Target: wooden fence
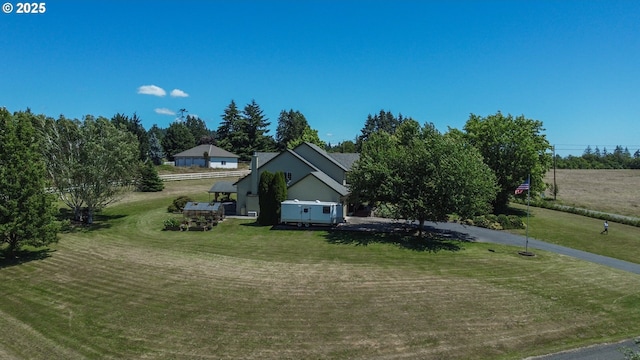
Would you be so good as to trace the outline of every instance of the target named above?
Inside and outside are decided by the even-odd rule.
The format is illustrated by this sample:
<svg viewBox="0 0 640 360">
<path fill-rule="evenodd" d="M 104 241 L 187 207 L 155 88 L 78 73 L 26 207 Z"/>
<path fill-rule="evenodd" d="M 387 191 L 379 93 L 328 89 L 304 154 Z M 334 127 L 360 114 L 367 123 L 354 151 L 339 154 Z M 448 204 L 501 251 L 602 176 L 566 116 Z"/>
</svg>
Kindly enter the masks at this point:
<svg viewBox="0 0 640 360">
<path fill-rule="evenodd" d="M 190 180 L 201 179 L 214 178 L 237 177 L 243 177 L 249 174 L 251 170 L 238 170 L 234 171 L 218 171 L 214 172 L 192 173 L 174 174 L 170 174 L 158 175 L 164 181 L 171 181 Z"/>
</svg>

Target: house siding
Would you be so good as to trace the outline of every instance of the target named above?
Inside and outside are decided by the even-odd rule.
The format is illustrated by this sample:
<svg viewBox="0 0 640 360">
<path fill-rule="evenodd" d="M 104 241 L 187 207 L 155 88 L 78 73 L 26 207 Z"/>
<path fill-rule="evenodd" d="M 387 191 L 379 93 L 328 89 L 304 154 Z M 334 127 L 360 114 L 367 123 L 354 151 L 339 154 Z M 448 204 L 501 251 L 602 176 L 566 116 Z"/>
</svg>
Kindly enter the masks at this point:
<svg viewBox="0 0 640 360">
<path fill-rule="evenodd" d="M 232 169 L 237 169 L 238 167 L 238 159 L 236 158 L 219 158 L 211 157 L 209 167 L 211 168 Z"/>
<path fill-rule="evenodd" d="M 273 173 L 281 171 L 287 173 L 291 173 L 291 180 L 287 183 L 293 183 L 315 170 L 289 152 L 284 152 L 258 168 L 257 175 L 252 174 L 238 181 L 237 185 L 238 193 L 237 192 L 238 200 L 236 206 L 238 214 L 246 214 L 250 211 L 254 211 L 259 214 L 259 207 L 256 194 L 255 198 L 250 201 L 248 196 L 251 192 L 251 177 L 255 176 L 259 179 L 263 171 L 268 171 Z"/>
<path fill-rule="evenodd" d="M 179 158 L 175 158 L 175 166 L 181 166 L 186 167 L 195 166 L 204 167 L 205 163 L 204 158 L 185 157 L 181 157 Z"/>
<path fill-rule="evenodd" d="M 308 176 L 290 187 L 287 192 L 287 199 L 292 200 L 296 199 L 306 201 L 312 201 L 317 200 L 325 202 L 331 202 L 342 203 L 341 195 L 313 176 Z"/>
<path fill-rule="evenodd" d="M 235 158 L 217 158 L 211 157 L 209 163 L 209 168 L 237 169 L 238 165 L 238 160 Z M 202 157 L 175 157 L 175 166 L 180 166 L 189 167 L 191 166 L 206 167 L 206 160 Z"/>
<path fill-rule="evenodd" d="M 344 170 L 338 165 L 319 153 L 308 145 L 304 143 L 294 149 L 294 151 L 337 182 L 344 185 L 346 182 L 346 171 Z"/>
</svg>

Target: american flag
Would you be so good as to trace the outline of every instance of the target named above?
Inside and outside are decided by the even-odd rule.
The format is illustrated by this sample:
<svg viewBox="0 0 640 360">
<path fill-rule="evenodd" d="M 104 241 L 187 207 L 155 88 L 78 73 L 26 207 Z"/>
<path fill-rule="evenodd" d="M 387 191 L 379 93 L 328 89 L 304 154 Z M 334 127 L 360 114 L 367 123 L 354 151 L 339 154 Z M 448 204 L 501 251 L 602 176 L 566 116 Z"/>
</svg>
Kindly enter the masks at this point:
<svg viewBox="0 0 640 360">
<path fill-rule="evenodd" d="M 525 191 L 529 190 L 529 182 L 527 181 L 517 187 L 515 191 L 515 194 L 520 194 L 524 192 Z"/>
</svg>

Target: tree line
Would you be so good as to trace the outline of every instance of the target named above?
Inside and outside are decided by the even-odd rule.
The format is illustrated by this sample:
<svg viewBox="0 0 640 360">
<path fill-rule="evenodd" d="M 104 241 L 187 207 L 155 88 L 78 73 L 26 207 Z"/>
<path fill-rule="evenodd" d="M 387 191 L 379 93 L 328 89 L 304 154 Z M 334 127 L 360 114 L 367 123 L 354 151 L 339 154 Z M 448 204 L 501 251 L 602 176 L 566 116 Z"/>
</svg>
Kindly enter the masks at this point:
<svg viewBox="0 0 640 360">
<path fill-rule="evenodd" d="M 200 118 L 188 115 L 184 122 L 180 121 L 173 122 L 166 130 L 153 125 L 149 131 L 149 141 L 154 149 L 152 161 L 157 164 L 162 160 L 161 154 L 169 161 L 174 160 L 174 155 L 200 144 L 212 144 L 238 155 L 241 161 L 249 161 L 254 152 L 269 152 L 282 151 L 296 146 L 302 142 L 311 142 L 324 148 L 326 144 L 319 139 L 318 131 L 311 128 L 305 116 L 298 110 L 282 110 L 279 115 L 275 137 L 269 135 L 271 123 L 254 99 L 241 110 L 232 99 L 230 104 L 224 109 L 219 126 L 214 130 L 208 129 L 205 122 Z"/>
<path fill-rule="evenodd" d="M 215 131 L 209 130 L 201 119 L 190 115 L 162 130 L 156 125 L 145 131 L 139 117 L 117 114 L 110 118 L 87 115 L 82 120 L 33 114 L 29 109 L 12 113 L 0 108 L 0 244 L 6 244 L 10 254 L 24 244 L 40 246 L 54 241 L 61 225 L 56 219 L 55 196 L 71 209 L 75 221 L 93 222 L 94 215 L 132 189 L 155 191 L 163 190 L 154 165 L 199 143 L 216 144 L 248 160 L 254 151 L 283 151 L 305 141 L 314 143 L 329 151 L 358 152 L 362 155 L 348 176 L 354 201 L 392 205 L 395 217 L 417 220 L 422 224 L 427 220 L 442 221 L 452 212 L 463 217 L 504 209 L 515 188 L 530 176 L 532 192 L 544 190 L 543 176 L 551 164 L 550 146 L 544 135 L 541 121 L 497 113 L 484 117 L 471 114 L 463 130 L 451 129 L 443 135 L 430 123 L 421 124 L 411 118 L 384 111 L 368 116 L 360 134 L 354 140 L 333 145 L 322 143 L 301 112 L 292 110 L 280 111 L 275 139 L 268 135 L 269 121 L 254 100 L 240 111 L 233 100 L 221 115 L 222 121 Z M 281 182 L 265 179 L 263 184 L 266 201 L 276 202 L 282 198 Z M 260 219 L 269 224 L 275 219 Z"/>
<path fill-rule="evenodd" d="M 601 151 L 597 145 L 593 149 L 590 145 L 586 148 L 581 156 L 568 155 L 567 157 L 555 156 L 556 167 L 560 169 L 640 169 L 640 149 L 631 154 L 628 148 L 618 145 L 611 153 L 605 146 Z"/>
</svg>

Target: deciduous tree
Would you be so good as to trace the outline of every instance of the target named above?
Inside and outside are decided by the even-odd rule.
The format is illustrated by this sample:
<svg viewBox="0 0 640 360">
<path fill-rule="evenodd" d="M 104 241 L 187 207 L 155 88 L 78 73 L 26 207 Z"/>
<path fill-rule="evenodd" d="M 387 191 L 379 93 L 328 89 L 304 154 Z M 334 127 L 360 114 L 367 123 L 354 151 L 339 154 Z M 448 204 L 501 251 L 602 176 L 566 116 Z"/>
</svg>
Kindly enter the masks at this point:
<svg viewBox="0 0 640 360">
<path fill-rule="evenodd" d="M 509 197 L 517 187 L 531 175 L 531 191 L 540 192 L 545 190 L 544 176 L 552 164 L 552 157 L 549 151 L 551 147 L 543 133 L 544 129 L 541 121 L 528 119 L 522 115 L 515 117 L 498 113 L 484 117 L 471 114 L 464 127 L 468 142 L 479 150 L 485 162 L 493 171 L 497 179 L 499 190 L 494 203 L 494 208 L 499 211 L 508 205 Z"/>
<path fill-rule="evenodd" d="M 312 143 L 318 146 L 322 149 L 324 149 L 326 145 L 318 136 L 318 131 L 310 128 L 308 125 L 303 131 L 302 135 L 299 137 L 290 141 L 287 145 L 287 149 L 292 149 L 304 142 Z"/>
<path fill-rule="evenodd" d="M 413 120 L 408 120 L 401 123 L 394 135 L 383 131 L 373 133 L 363 145 L 360 160 L 356 162 L 349 176 L 352 195 L 361 202 L 365 201 L 371 204 L 384 203 L 392 205 L 396 217 L 418 221 L 420 234 L 425 221 L 446 221 L 449 215 L 455 213 L 465 217 L 488 212 L 496 191 L 495 177 L 489 168 L 484 164 L 478 151 L 455 136 L 443 136 L 430 124 L 423 127 Z"/>
<path fill-rule="evenodd" d="M 138 173 L 139 165 L 139 149 L 136 137 L 126 130 L 117 128 L 106 118 L 87 115 L 82 122 L 69 120 L 62 118 L 56 122 L 49 121 L 44 124 L 45 138 L 42 154 L 46 162 L 51 183 L 60 197 L 74 212 L 76 220 L 80 220 L 82 206 L 87 208 L 87 223 L 93 223 L 93 214 L 119 199 L 122 194 L 130 189 Z"/>
</svg>

